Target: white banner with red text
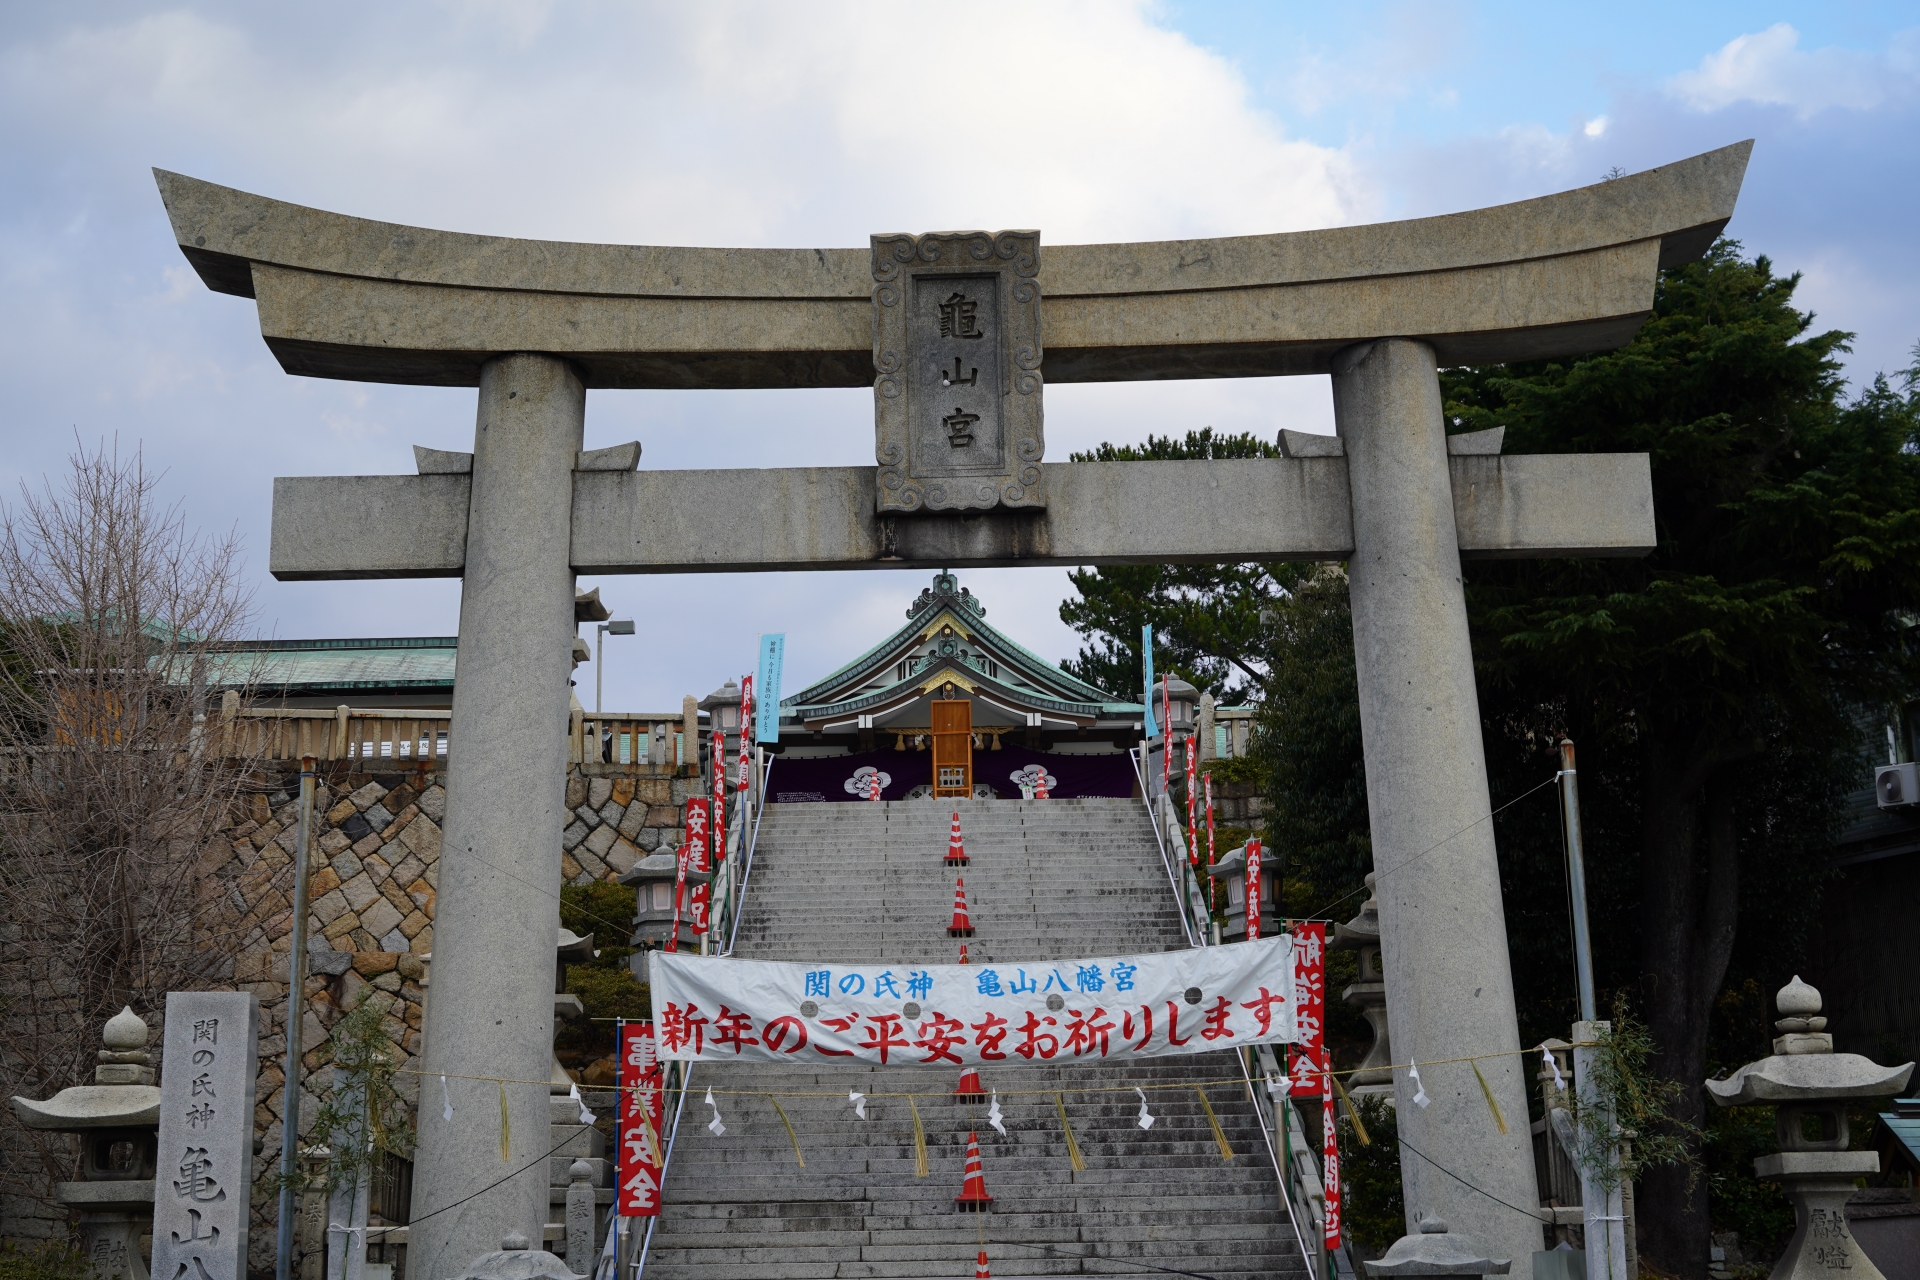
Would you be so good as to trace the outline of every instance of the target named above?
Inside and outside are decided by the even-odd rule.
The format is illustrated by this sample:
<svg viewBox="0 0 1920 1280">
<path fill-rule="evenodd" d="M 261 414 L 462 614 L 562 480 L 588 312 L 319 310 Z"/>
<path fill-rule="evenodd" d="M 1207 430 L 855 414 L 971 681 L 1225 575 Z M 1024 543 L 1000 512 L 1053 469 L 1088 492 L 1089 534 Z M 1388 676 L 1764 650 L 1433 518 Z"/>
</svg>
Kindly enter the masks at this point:
<svg viewBox="0 0 1920 1280">
<path fill-rule="evenodd" d="M 1175 952 L 1095 959 L 950 965 L 768 962 L 661 952 L 651 959 L 651 996 L 659 1057 L 672 1060 L 779 1062 L 845 1060 L 881 1065 L 963 1066 L 1108 1061 L 1198 1053 L 1295 1039 L 1292 939 L 1281 937 Z"/>
</svg>

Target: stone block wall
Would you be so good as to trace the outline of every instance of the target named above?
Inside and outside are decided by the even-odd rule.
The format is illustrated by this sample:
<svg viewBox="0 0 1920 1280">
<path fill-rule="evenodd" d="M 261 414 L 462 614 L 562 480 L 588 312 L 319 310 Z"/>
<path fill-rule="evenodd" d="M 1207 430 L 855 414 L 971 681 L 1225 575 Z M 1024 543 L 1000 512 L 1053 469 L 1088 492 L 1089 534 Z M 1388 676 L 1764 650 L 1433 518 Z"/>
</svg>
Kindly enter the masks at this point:
<svg viewBox="0 0 1920 1280">
<path fill-rule="evenodd" d="M 566 794 L 569 817 L 561 837 L 563 875 L 569 883 L 580 884 L 603 878 L 614 878 L 630 869 L 639 858 L 663 845 L 677 845 L 682 837 L 680 828 L 685 802 L 698 784 L 696 779 L 671 776 L 665 768 L 611 776 L 603 772 L 603 765 L 571 769 Z"/>
</svg>

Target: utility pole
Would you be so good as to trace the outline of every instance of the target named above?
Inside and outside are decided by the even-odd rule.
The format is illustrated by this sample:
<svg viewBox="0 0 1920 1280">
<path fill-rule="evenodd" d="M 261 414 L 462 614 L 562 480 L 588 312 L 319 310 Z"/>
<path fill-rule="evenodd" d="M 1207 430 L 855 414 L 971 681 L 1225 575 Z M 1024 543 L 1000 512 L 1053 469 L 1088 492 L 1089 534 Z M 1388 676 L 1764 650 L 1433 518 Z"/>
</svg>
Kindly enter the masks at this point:
<svg viewBox="0 0 1920 1280">
<path fill-rule="evenodd" d="M 613 620 L 597 625 L 595 665 L 596 686 L 595 713 L 600 714 L 602 707 L 604 638 L 609 633 L 616 635 L 631 635 L 635 633 L 635 623 L 631 620 Z"/>
<path fill-rule="evenodd" d="M 1591 1022 L 1598 1018 L 1592 964 L 1574 743 L 1563 737 L 1559 744 L 1561 767 L 1558 773 L 1561 793 L 1568 863 L 1577 980 L 1581 1020 Z"/>
<path fill-rule="evenodd" d="M 308 876 L 316 782 L 316 757 L 302 756 L 296 851 L 291 945 L 288 957 L 288 992 L 284 1015 L 285 1057 L 282 1116 L 283 1124 L 276 1266 L 276 1280 L 290 1280 L 294 1229 L 294 1185 L 299 1139 L 300 1086 L 308 899 Z"/>
</svg>

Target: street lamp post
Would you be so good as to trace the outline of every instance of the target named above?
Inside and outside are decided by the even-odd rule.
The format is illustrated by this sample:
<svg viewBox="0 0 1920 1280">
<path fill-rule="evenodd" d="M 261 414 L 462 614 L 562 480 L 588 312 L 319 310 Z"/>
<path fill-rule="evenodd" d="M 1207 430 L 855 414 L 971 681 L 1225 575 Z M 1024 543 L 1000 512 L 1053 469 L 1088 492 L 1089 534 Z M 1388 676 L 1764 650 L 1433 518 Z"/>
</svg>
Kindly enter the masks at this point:
<svg viewBox="0 0 1920 1280">
<path fill-rule="evenodd" d="M 635 623 L 631 620 L 614 620 L 597 625 L 595 664 L 596 689 L 595 712 L 597 716 L 602 709 L 604 637 L 609 633 L 616 635 L 631 635 L 635 633 Z"/>
</svg>

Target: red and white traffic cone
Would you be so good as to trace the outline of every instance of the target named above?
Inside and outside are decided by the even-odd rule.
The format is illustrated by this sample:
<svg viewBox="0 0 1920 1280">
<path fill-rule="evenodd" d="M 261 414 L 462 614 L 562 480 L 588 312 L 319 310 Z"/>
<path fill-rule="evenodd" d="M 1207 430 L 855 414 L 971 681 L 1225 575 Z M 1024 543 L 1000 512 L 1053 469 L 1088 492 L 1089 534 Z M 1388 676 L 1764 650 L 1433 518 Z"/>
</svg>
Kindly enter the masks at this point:
<svg viewBox="0 0 1920 1280">
<path fill-rule="evenodd" d="M 867 788 L 869 801 L 877 802 L 881 800 L 881 787 L 877 770 L 869 775 Z"/>
<path fill-rule="evenodd" d="M 988 1258 L 985 1250 L 978 1251 L 975 1280 L 991 1280 L 991 1275 L 988 1265 Z"/>
<path fill-rule="evenodd" d="M 1035 799 L 1050 799 L 1047 784 L 1047 774 L 1043 768 L 1037 776 L 1035 783 Z"/>
<path fill-rule="evenodd" d="M 959 957 L 958 964 L 967 966 L 970 962 L 968 955 L 968 950 L 966 942 L 962 942 L 959 949 Z"/>
<path fill-rule="evenodd" d="M 986 1091 L 976 1068 L 964 1068 L 953 1096 L 961 1100 L 970 1101 L 985 1100 Z"/>
<path fill-rule="evenodd" d="M 954 1199 L 961 1209 L 972 1211 L 986 1211 L 992 1203 L 992 1198 L 986 1191 L 976 1132 L 970 1131 L 968 1151 L 965 1168 L 965 1178 L 962 1193 Z M 980 1267 L 984 1268 L 986 1255 L 982 1251 Z"/>
<path fill-rule="evenodd" d="M 951 937 L 972 937 L 975 931 L 970 922 L 964 891 L 964 880 L 960 877 L 956 877 L 956 893 L 952 921 L 947 931 Z"/>
<path fill-rule="evenodd" d="M 970 863 L 964 849 L 959 816 L 956 811 L 952 816 L 952 822 L 949 845 L 944 861 L 948 866 L 964 866 Z"/>
</svg>

